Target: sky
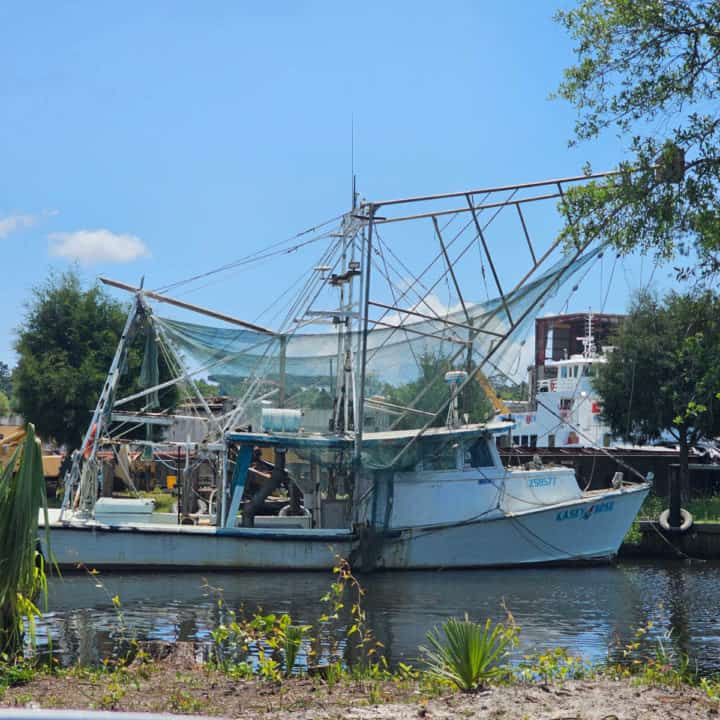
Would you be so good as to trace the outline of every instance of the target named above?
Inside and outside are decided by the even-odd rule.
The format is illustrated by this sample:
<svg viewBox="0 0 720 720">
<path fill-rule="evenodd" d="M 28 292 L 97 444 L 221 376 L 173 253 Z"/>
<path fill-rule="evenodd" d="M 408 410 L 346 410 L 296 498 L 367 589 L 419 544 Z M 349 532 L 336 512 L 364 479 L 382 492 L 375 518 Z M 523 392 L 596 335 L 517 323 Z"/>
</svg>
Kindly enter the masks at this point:
<svg viewBox="0 0 720 720">
<path fill-rule="evenodd" d="M 0 360 L 14 365 L 13 342 L 33 288 L 53 271 L 76 266 L 88 284 L 101 274 L 154 289 L 226 263 L 348 210 L 353 167 L 361 194 L 372 200 L 581 174 L 587 160 L 599 171 L 613 167 L 622 157 L 624 140 L 613 138 L 569 149 L 575 111 L 563 101 L 548 98 L 575 57 L 570 39 L 552 17 L 560 2 L 537 0 L 359 3 L 280 1 L 262 3 L 157 1 L 31 3 L 7 0 L 0 5 L 0 304 Z M 247 274 L 205 286 L 186 299 L 252 320 L 291 280 L 291 270 L 279 267 L 270 281 Z M 631 294 L 651 278 L 661 288 L 673 284 L 668 269 L 653 270 L 649 259 L 631 258 L 619 269 L 613 287 L 588 290 L 570 310 L 581 311 L 607 297 L 602 309 L 622 313 Z"/>
</svg>

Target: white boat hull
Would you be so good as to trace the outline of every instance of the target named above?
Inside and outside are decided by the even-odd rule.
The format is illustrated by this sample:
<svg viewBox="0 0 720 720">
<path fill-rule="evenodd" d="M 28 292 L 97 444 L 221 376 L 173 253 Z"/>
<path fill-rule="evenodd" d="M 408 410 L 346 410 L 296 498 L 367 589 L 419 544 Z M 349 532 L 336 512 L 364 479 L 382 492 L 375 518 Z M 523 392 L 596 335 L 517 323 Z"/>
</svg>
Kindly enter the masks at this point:
<svg viewBox="0 0 720 720">
<path fill-rule="evenodd" d="M 275 570 L 324 570 L 332 568 L 339 556 L 355 558 L 357 567 L 379 569 L 408 569 L 514 566 L 581 561 L 607 561 L 615 555 L 649 488 L 643 485 L 636 488 L 594 494 L 576 501 L 490 519 L 389 531 L 383 537 L 376 534 L 369 547 L 361 547 L 362 538 L 347 530 L 278 530 L 130 524 L 119 526 L 51 522 L 50 540 L 53 557 L 61 568 L 176 570 L 221 569 Z M 41 542 L 44 546 L 44 533 L 41 529 Z"/>
<path fill-rule="evenodd" d="M 496 518 L 398 530 L 377 544 L 378 550 L 376 557 L 365 561 L 374 561 L 376 568 L 397 569 L 445 568 L 516 566 L 591 561 L 609 561 L 615 556 L 650 487 L 646 484 L 635 488 L 594 494 L 571 503 L 563 503 L 540 509 L 504 515 Z"/>
<path fill-rule="evenodd" d="M 216 569 L 279 570 L 322 570 L 332 568 L 338 556 L 348 557 L 352 549 L 353 533 L 341 530 L 316 530 L 308 531 L 202 527 L 192 526 L 152 526 L 145 524 L 128 524 L 116 526 L 74 523 L 63 524 L 50 521 L 50 550 L 55 561 L 61 569 L 85 568 L 110 570 L 133 569 L 174 571 Z M 46 557 L 45 532 L 40 528 L 40 541 Z"/>
</svg>

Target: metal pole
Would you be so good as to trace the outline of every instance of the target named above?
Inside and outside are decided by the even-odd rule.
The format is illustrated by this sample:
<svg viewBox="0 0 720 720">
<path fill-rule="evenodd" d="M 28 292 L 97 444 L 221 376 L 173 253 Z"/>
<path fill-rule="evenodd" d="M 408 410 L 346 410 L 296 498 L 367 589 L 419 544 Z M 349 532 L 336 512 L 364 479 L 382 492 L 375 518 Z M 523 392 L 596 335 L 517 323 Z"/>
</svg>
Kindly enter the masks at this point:
<svg viewBox="0 0 720 720">
<path fill-rule="evenodd" d="M 453 215 L 470 212 L 470 208 L 466 206 L 451 209 L 433 210 L 410 215 L 400 216 L 376 217 L 375 224 L 386 224 L 427 218 Z M 517 204 L 528 203 L 557 198 L 561 196 L 556 192 L 522 198 L 502 200 L 489 203 L 483 203 L 472 206 L 476 210 L 481 210 L 502 208 Z"/>
<path fill-rule="evenodd" d="M 218 527 L 223 527 L 225 522 L 226 508 L 227 480 L 227 467 L 228 445 L 226 440 L 224 447 L 221 464 L 221 479 L 219 491 L 220 491 L 220 502 L 219 513 L 217 509 L 217 501 L 216 504 L 216 521 L 215 525 Z"/>
<path fill-rule="evenodd" d="M 546 186 L 562 183 L 578 182 L 621 174 L 621 171 L 616 170 L 571 177 L 493 187 L 447 193 L 387 200 L 369 203 L 362 203 L 360 207 L 373 208 L 373 213 L 382 206 L 419 202 L 430 200 L 443 199 L 464 196 L 468 194 L 473 195 L 486 194 Z"/>
<path fill-rule="evenodd" d="M 369 301 L 369 305 L 407 315 L 417 316 L 423 319 L 467 330 L 477 331 L 497 337 L 503 337 L 503 333 L 493 331 L 474 328 L 471 324 L 460 323 L 443 318 L 439 316 L 432 316 L 412 310 L 393 305 L 389 305 L 375 301 Z M 402 321 L 400 326 L 388 324 L 387 327 L 394 327 L 405 328 L 404 323 Z M 379 323 L 379 321 L 370 321 Z"/>
<path fill-rule="evenodd" d="M 470 195 L 466 195 L 466 199 L 474 222 L 475 227 L 489 263 L 501 300 L 511 326 L 513 325 L 512 317 L 494 264 L 475 210 Z"/>
<path fill-rule="evenodd" d="M 669 493 L 669 508 L 668 525 L 672 528 L 680 528 L 682 524 L 681 506 L 680 467 L 678 464 L 670 464 L 668 467 Z"/>
<path fill-rule="evenodd" d="M 450 259 L 445 245 L 443 241 L 440 229 L 436 217 L 433 215 L 432 220 L 441 249 L 458 296 L 468 324 L 470 325 L 472 321 L 469 314 Z"/>
<path fill-rule="evenodd" d="M 69 506 L 73 487 L 81 482 L 81 465 L 84 452 L 92 441 L 91 450 L 86 462 L 90 464 L 94 462 L 103 431 L 110 419 L 112 400 L 119 381 L 122 362 L 140 306 L 139 296 L 135 295 L 111 364 L 109 371 L 92 417 L 79 450 L 74 454 L 73 461 L 66 483 L 65 492 L 61 509 L 60 520 Z M 93 507 L 83 508 L 89 512 Z M 88 496 L 94 496 L 88 492 Z M 92 504 L 94 508 L 94 499 Z"/>
<path fill-rule="evenodd" d="M 525 236 L 531 255 L 534 264 L 537 264 L 537 260 L 535 254 L 523 214 L 519 204 L 516 204 L 516 208 Z"/>
<path fill-rule="evenodd" d="M 372 244 L 373 222 L 376 207 L 370 203 L 368 207 L 368 230 L 365 251 L 365 267 L 363 275 L 363 306 L 362 311 L 363 319 L 360 366 L 360 387 L 358 403 L 359 407 L 358 418 L 355 439 L 355 461 L 356 473 L 360 466 L 362 442 L 364 424 L 364 410 L 366 375 L 367 349 L 369 322 L 369 304 L 370 274 L 372 262 Z"/>
<path fill-rule="evenodd" d="M 268 328 L 244 321 L 225 314 L 152 292 L 143 290 L 125 283 L 100 276 L 98 279 L 105 284 L 116 288 L 135 293 L 142 291 L 144 296 L 152 299 L 205 315 L 258 332 L 271 335 L 277 334 Z"/>
<path fill-rule="evenodd" d="M 286 390 L 286 363 L 287 341 L 287 335 L 284 334 L 279 336 L 279 384 L 278 407 L 283 408 L 285 407 Z"/>
</svg>

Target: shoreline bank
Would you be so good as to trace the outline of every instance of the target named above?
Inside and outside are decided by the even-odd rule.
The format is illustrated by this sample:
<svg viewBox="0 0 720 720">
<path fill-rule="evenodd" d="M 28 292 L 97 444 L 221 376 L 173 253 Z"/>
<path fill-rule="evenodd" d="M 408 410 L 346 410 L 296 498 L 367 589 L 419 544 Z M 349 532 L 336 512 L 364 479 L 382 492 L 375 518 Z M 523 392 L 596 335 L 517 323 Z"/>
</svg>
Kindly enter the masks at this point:
<svg viewBox="0 0 720 720">
<path fill-rule="evenodd" d="M 719 696 L 706 683 L 698 686 L 678 681 L 678 675 L 655 676 L 654 680 L 646 675 L 612 676 L 600 673 L 585 678 L 503 682 L 473 693 L 464 693 L 407 671 L 375 677 L 361 677 L 346 673 L 337 677 L 320 674 L 269 681 L 256 677 L 240 677 L 199 662 L 191 642 L 166 647 L 162 658 L 140 653 L 133 662 L 110 669 L 75 668 L 62 671 L 33 670 L 0 693 L 0 716 L 3 708 L 106 710 L 289 720 L 352 718 L 411 720 L 417 718 L 526 718 L 530 720 L 573 718 L 592 720 L 655 717 L 707 718 L 719 714 Z"/>
</svg>

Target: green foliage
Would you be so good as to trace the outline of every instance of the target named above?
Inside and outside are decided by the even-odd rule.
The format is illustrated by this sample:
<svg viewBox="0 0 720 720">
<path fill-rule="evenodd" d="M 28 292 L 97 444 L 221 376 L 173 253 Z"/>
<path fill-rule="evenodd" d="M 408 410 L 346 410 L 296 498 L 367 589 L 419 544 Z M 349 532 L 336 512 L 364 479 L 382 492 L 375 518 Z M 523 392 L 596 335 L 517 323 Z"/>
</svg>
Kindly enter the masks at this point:
<svg viewBox="0 0 720 720">
<path fill-rule="evenodd" d="M 0 390 L 0 416 L 5 416 L 10 414 L 10 402 L 8 397 L 4 391 Z"/>
<path fill-rule="evenodd" d="M 293 407 L 297 407 L 305 409 L 331 409 L 333 404 L 331 395 L 324 389 L 320 389 L 312 387 L 301 390 L 291 396 L 290 403 Z"/>
<path fill-rule="evenodd" d="M 683 507 L 690 512 L 696 522 L 720 522 L 720 495 L 712 495 L 704 497 L 698 497 L 690 498 L 687 502 L 683 502 Z M 638 514 L 638 518 L 644 518 L 653 520 L 657 520 L 660 513 L 668 507 L 668 499 L 650 493 L 643 503 Z M 638 534 L 637 541 L 639 541 L 640 533 L 638 528 Z"/>
<path fill-rule="evenodd" d="M 418 410 L 434 413 L 447 404 L 450 394 L 450 390 L 444 379 L 445 372 L 455 369 L 448 356 L 426 353 L 419 357 L 420 373 L 418 379 L 396 387 L 387 385 L 383 390 L 383 394 L 389 402 L 405 407 L 413 407 Z M 468 413 L 470 422 L 483 422 L 493 415 L 492 405 L 477 382 L 471 380 L 465 388 L 461 402 L 461 410 Z M 397 425 L 397 429 L 408 429 L 421 427 L 426 423 L 428 418 L 424 416 L 407 415 Z M 443 426 L 446 420 L 446 412 L 441 412 L 434 422 L 433 426 Z M 416 397 L 422 393 L 421 399 L 413 405 Z"/>
<path fill-rule="evenodd" d="M 720 381 L 720 364 L 716 361 L 720 353 L 720 299 L 710 292 L 692 296 L 669 294 L 662 303 L 647 294 L 638 298 L 613 341 L 616 348 L 594 382 L 602 399 L 603 416 L 615 434 L 637 443 L 659 438 L 663 430 L 672 433 L 683 446 L 692 445 L 704 437 L 712 437 L 720 432 L 720 404 L 716 396 Z"/>
<path fill-rule="evenodd" d="M 79 446 L 104 383 L 126 320 L 127 307 L 110 298 L 97 286 L 84 290 L 78 272 L 69 271 L 61 274 L 51 274 L 45 282 L 33 289 L 26 316 L 18 331 L 18 337 L 15 347 L 19 356 L 18 365 L 13 375 L 13 387 L 19 412 L 26 418 L 34 420 L 39 434 L 73 448 Z M 144 333 L 140 332 L 129 350 L 123 369 L 125 373 L 120 386 L 120 393 L 137 391 L 144 344 Z M 162 392 L 165 406 L 174 404 L 176 390 L 172 388 Z M 169 378 L 165 364 L 160 362 L 160 381 Z"/>
<path fill-rule="evenodd" d="M 503 384 L 496 387 L 497 395 L 504 400 L 518 401 L 529 400 L 529 385 L 525 380 L 514 384 Z"/>
<path fill-rule="evenodd" d="M 34 419 L 41 435 L 75 447 L 79 445 L 109 368 L 126 316 L 125 308 L 105 295 L 97 286 L 84 291 L 77 272 L 70 271 L 60 275 L 53 274 L 41 285 L 34 288 L 25 319 L 19 330 L 16 346 L 19 358 L 14 380 L 19 410 L 25 418 Z M 139 369 L 139 358 L 133 353 L 128 362 L 135 370 Z"/>
<path fill-rule="evenodd" d="M 642 540 L 642 533 L 640 529 L 639 519 L 635 518 L 623 539 L 623 544 L 628 544 L 635 545 L 639 544 Z"/>
<path fill-rule="evenodd" d="M 556 17 L 576 43 L 577 63 L 566 70 L 558 94 L 575 106 L 578 112 L 574 140 L 587 140 L 613 132 L 630 140 L 629 159 L 620 165 L 621 174 L 571 190 L 561 208 L 566 217 L 565 237 L 578 243 L 601 235 L 624 252 L 639 247 L 665 258 L 694 249 L 699 259 L 699 276 L 709 276 L 720 271 L 720 120 L 715 109 L 720 95 L 720 4 L 706 0 L 604 0 L 579 0 L 574 9 L 559 12 Z M 686 267 L 681 274 L 695 272 Z"/>
<path fill-rule="evenodd" d="M 4 394 L 8 397 L 12 397 L 12 376 L 8 365 L 4 362 L 0 361 L 0 393 Z"/>
<path fill-rule="evenodd" d="M 24 631 L 24 621 L 27 621 L 31 642 L 35 640 L 35 619 L 41 614 L 34 602 L 37 595 L 42 592 L 47 602 L 47 585 L 42 556 L 37 552 L 38 514 L 41 507 L 45 509 L 45 523 L 47 528 L 47 505 L 40 447 L 32 424 L 28 424 L 24 444 L 17 449 L 11 460 L 0 473 L 0 655 L 12 659 L 22 654 Z"/>
<path fill-rule="evenodd" d="M 436 627 L 426 635 L 430 647 L 420 647 L 428 666 L 428 672 L 436 678 L 449 682 L 465 692 L 472 691 L 493 680 L 497 680 L 508 673 L 508 667 L 502 662 L 511 647 L 517 643 L 517 632 L 515 626 L 498 624 L 493 627 L 489 618 L 484 625 L 470 621 L 466 615 L 464 620 L 450 618 L 442 624 L 443 638 Z"/>
<path fill-rule="evenodd" d="M 203 396 L 203 397 L 208 398 L 216 397 L 220 395 L 220 386 L 216 384 L 209 383 L 202 379 L 197 379 L 196 382 L 198 389 Z"/>
<path fill-rule="evenodd" d="M 356 676 L 377 678 L 386 675 L 388 665 L 384 650 L 384 645 L 376 638 L 372 629 L 368 625 L 366 612 L 363 605 L 363 599 L 366 592 L 353 572 L 349 563 L 345 558 L 337 557 L 333 572 L 338 579 L 330 585 L 330 590 L 320 599 L 330 607 L 330 614 L 324 613 L 319 617 L 320 623 L 338 619 L 340 611 L 346 607 L 346 600 L 349 600 L 349 612 L 351 623 L 345 634 L 348 642 L 349 656 L 346 661 Z M 331 651 L 332 659 L 339 659 L 336 655 L 336 647 Z"/>
<path fill-rule="evenodd" d="M 251 677 L 254 673 L 266 681 L 279 682 L 283 675 L 290 676 L 296 664 L 297 657 L 310 626 L 293 624 L 288 614 L 277 615 L 272 613 L 264 615 L 260 610 L 248 619 L 234 611 L 225 609 L 220 598 L 218 605 L 226 620 L 218 625 L 209 633 L 213 642 L 211 650 L 211 664 L 236 678 Z"/>
<path fill-rule="evenodd" d="M 288 624 L 281 639 L 283 652 L 285 672 L 286 676 L 290 676 L 296 664 L 297 656 L 307 632 L 311 627 L 307 625 L 292 625 Z"/>
<path fill-rule="evenodd" d="M 527 682 L 534 682 L 539 680 L 545 683 L 565 681 L 585 678 L 592 674 L 594 670 L 591 665 L 580 656 L 570 654 L 566 648 L 558 647 L 536 655 L 525 655 L 518 666 L 517 673 L 521 680 Z"/>
</svg>

